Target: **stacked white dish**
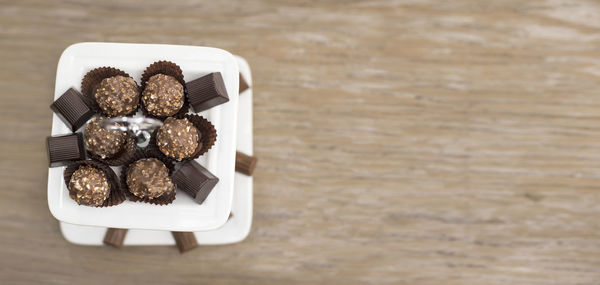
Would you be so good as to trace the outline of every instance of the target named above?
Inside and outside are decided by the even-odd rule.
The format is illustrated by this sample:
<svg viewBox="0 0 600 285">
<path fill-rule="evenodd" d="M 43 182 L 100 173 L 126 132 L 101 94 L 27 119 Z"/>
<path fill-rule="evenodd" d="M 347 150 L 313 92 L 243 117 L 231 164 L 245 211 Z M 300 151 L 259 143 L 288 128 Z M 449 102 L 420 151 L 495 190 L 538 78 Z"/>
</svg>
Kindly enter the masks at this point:
<svg viewBox="0 0 600 285">
<path fill-rule="evenodd" d="M 252 155 L 252 88 L 247 90 L 238 97 L 239 73 L 252 85 L 250 70 L 246 61 L 223 50 L 204 47 L 163 45 L 106 43 L 80 43 L 68 47 L 63 53 L 59 61 L 56 80 L 55 99 L 70 87 L 78 89 L 84 74 L 95 67 L 112 66 L 123 70 L 138 80 L 145 67 L 158 60 L 169 60 L 179 65 L 188 81 L 212 72 L 221 72 L 230 100 L 226 103 L 200 113 L 214 125 L 217 131 L 217 142 L 208 152 L 196 160 L 219 178 L 219 182 L 203 204 L 196 203 L 182 191 L 178 191 L 176 199 L 172 204 L 163 206 L 127 201 L 114 207 L 98 208 L 77 205 L 69 196 L 63 178 L 64 167 L 50 168 L 48 180 L 48 202 L 51 213 L 60 221 L 63 235 L 69 242 L 87 245 L 101 245 L 107 228 L 123 228 L 130 229 L 124 241 L 124 245 L 162 245 L 175 244 L 170 231 L 194 231 L 199 244 L 223 244 L 241 241 L 248 235 L 252 218 L 252 178 L 235 172 L 235 154 L 237 150 Z M 53 119 L 52 135 L 68 134 L 71 130 L 54 114 Z M 231 211 L 233 217 L 228 219 Z"/>
</svg>

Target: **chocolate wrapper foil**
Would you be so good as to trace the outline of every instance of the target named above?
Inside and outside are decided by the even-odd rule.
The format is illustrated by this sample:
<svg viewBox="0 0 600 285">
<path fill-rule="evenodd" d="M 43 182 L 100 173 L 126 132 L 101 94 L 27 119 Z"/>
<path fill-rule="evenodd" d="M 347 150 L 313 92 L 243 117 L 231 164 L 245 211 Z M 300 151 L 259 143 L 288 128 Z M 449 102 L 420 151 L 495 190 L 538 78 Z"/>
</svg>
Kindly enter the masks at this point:
<svg viewBox="0 0 600 285">
<path fill-rule="evenodd" d="M 217 133 L 215 127 L 208 120 L 201 116 L 193 114 L 187 114 L 182 117 L 188 119 L 199 130 L 202 135 L 200 139 L 202 143 L 202 146 L 198 148 L 197 153 L 189 160 L 197 158 L 201 155 L 207 152 L 215 144 L 217 137 Z"/>
</svg>

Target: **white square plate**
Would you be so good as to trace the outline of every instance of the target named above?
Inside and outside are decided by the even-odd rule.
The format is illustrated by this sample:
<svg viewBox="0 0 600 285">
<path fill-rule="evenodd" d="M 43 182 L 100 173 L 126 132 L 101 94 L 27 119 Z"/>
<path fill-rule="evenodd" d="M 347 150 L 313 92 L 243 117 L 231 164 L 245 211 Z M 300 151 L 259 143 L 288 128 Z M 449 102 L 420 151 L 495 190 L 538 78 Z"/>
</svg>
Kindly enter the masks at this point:
<svg viewBox="0 0 600 285">
<path fill-rule="evenodd" d="M 171 205 L 159 206 L 145 203 L 126 201 L 120 205 L 104 208 L 97 208 L 77 205 L 69 196 L 63 177 L 64 167 L 50 168 L 48 176 L 48 205 L 53 216 L 59 220 L 70 224 L 105 227 L 175 231 L 202 231 L 215 229 L 225 224 L 231 209 L 233 193 L 233 185 L 235 161 L 238 96 L 231 96 L 238 93 L 238 65 L 236 59 L 227 51 L 205 47 L 143 44 L 101 43 L 78 43 L 67 48 L 62 54 L 58 64 L 54 100 L 72 87 L 80 91 L 80 84 L 83 77 L 88 71 L 96 67 L 107 66 L 118 68 L 128 73 L 139 83 L 143 70 L 152 63 L 159 60 L 169 60 L 179 65 L 183 71 L 185 80 L 189 81 L 212 72 L 221 72 L 230 100 L 226 103 L 200 113 L 214 125 L 217 131 L 217 140 L 214 146 L 205 154 L 196 160 L 219 178 L 219 182 L 202 205 L 198 204 L 182 191 L 178 191 L 175 201 Z M 52 136 L 71 133 L 67 126 L 54 113 L 52 127 Z"/>
<path fill-rule="evenodd" d="M 199 232 L 195 232 L 197 242 L 202 245 L 211 245 L 235 243 L 244 240 L 249 233 L 252 221 L 253 178 L 236 172 L 234 180 L 234 193 L 232 209 L 233 217 L 223 226 L 215 230 Z M 252 113 L 252 90 L 250 87 L 239 99 L 238 127 L 237 132 L 237 150 L 249 154 L 253 154 Z M 60 222 L 61 231 L 66 240 L 74 244 L 99 246 L 103 245 L 103 239 L 107 229 L 102 227 L 81 226 Z M 144 245 L 171 245 L 175 244 L 173 237 L 169 231 L 144 230 L 129 230 L 123 244 L 127 246 Z M 239 64 L 240 72 L 252 87 L 251 71 L 246 61 L 242 58 L 236 57 Z"/>
</svg>

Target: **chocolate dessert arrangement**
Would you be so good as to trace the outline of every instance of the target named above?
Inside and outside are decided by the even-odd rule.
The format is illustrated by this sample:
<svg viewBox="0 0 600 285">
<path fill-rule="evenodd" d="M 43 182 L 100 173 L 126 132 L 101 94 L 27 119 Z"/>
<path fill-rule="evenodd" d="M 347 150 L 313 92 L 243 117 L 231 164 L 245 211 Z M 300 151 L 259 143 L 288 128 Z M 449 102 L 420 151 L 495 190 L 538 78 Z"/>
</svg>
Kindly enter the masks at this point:
<svg viewBox="0 0 600 285">
<path fill-rule="evenodd" d="M 93 207 L 115 206 L 128 199 L 132 201 L 160 205 L 170 205 L 176 197 L 176 188 L 181 189 L 201 205 L 218 182 L 218 178 L 193 160 L 206 153 L 216 143 L 217 133 L 213 125 L 203 117 L 190 112 L 190 101 L 195 111 L 206 110 L 227 102 L 229 98 L 221 74 L 213 73 L 185 82 L 181 68 L 175 63 L 167 61 L 158 61 L 145 68 L 139 83 L 126 72 L 112 67 L 100 67 L 92 69 L 82 78 L 81 93 L 74 88 L 70 88 L 52 104 L 51 108 L 73 133 L 46 138 L 50 167 L 67 166 L 64 175 L 69 195 L 78 205 Z M 123 124 L 114 123 L 108 128 L 106 122 L 115 117 L 131 117 L 137 114 L 163 121 L 162 125 L 153 132 L 146 147 L 139 147 L 134 133 Z M 110 167 L 119 167 L 121 171 L 120 179 Z M 173 178 L 176 167 L 178 179 Z"/>
<path fill-rule="evenodd" d="M 183 192 L 200 205 L 205 201 L 219 181 L 218 177 L 194 160 L 209 151 L 217 139 L 217 132 L 212 123 L 195 112 L 204 111 L 230 101 L 221 73 L 214 72 L 186 82 L 180 66 L 168 61 L 157 61 L 146 68 L 140 79 L 140 84 L 126 72 L 112 67 L 99 67 L 91 70 L 82 78 L 81 93 L 74 88 L 70 88 L 51 104 L 50 108 L 73 133 L 48 137 L 46 141 L 50 167 L 66 166 L 63 175 L 69 197 L 81 207 L 106 207 L 117 206 L 126 200 L 168 207 L 176 198 L 178 191 Z M 171 232 L 181 253 L 198 247 L 194 234 L 190 232 Z M 257 159 L 237 151 L 235 170 L 246 175 L 252 175 Z M 128 229 L 111 228 L 105 233 L 104 244 L 119 248 L 123 246 Z M 140 143 L 140 132 L 134 127 L 138 119 L 152 118 L 155 128 L 146 134 L 147 145 Z M 240 73 L 240 93 L 250 88 Z M 120 170 L 119 176 L 114 170 Z"/>
</svg>

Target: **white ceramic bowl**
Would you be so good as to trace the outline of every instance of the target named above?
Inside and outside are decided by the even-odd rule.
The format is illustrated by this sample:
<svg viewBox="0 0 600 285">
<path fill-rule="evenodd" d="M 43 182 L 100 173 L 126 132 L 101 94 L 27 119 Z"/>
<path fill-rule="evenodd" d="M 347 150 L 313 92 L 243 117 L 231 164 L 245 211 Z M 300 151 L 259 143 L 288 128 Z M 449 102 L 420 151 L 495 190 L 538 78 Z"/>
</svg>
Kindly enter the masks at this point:
<svg viewBox="0 0 600 285">
<path fill-rule="evenodd" d="M 179 65 L 183 71 L 185 80 L 189 81 L 212 72 L 221 72 L 229 97 L 229 102 L 200 113 L 214 125 L 217 131 L 217 140 L 213 148 L 196 160 L 219 178 L 219 182 L 202 205 L 198 204 L 182 191 L 178 191 L 175 201 L 171 205 L 159 206 L 145 203 L 126 201 L 120 205 L 104 208 L 99 208 L 77 205 L 69 196 L 63 177 L 64 167 L 50 168 L 48 176 L 48 205 L 53 216 L 59 220 L 70 224 L 105 227 L 176 231 L 203 231 L 215 229 L 225 224 L 229 215 L 232 204 L 235 161 L 239 74 L 237 61 L 229 52 L 214 48 L 191 46 L 109 43 L 80 43 L 69 46 L 63 53 L 58 64 L 54 97 L 55 100 L 71 87 L 80 90 L 81 79 L 88 71 L 97 67 L 108 66 L 118 68 L 128 73 L 139 83 L 142 71 L 152 63 L 159 60 L 169 60 Z M 54 113 L 52 125 L 52 136 L 71 133 L 68 128 Z"/>
</svg>

